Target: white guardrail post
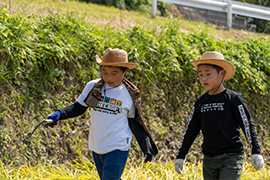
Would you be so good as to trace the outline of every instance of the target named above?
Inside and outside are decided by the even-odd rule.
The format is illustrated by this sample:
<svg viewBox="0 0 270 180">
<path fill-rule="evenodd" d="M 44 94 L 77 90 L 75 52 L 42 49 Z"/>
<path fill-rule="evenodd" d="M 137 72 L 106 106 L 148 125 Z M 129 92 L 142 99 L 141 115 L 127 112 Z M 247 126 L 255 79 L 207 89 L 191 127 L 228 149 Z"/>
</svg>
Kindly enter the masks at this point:
<svg viewBox="0 0 270 180">
<path fill-rule="evenodd" d="M 227 29 L 229 30 L 232 26 L 232 5 L 231 1 L 227 1 Z"/>
<path fill-rule="evenodd" d="M 157 8 L 157 0 L 152 0 L 152 16 L 150 17 L 154 18 L 156 14 Z"/>
<path fill-rule="evenodd" d="M 156 14 L 157 8 L 157 1 L 161 1 L 169 3 L 181 5 L 185 6 L 198 8 L 205 9 L 222 12 L 227 12 L 227 29 L 230 29 L 232 25 L 232 14 L 236 14 L 248 17 L 262 19 L 266 20 L 270 20 L 270 8 L 265 7 L 251 4 L 238 2 L 229 0 L 152 0 L 152 16 L 150 17 L 154 18 Z"/>
</svg>

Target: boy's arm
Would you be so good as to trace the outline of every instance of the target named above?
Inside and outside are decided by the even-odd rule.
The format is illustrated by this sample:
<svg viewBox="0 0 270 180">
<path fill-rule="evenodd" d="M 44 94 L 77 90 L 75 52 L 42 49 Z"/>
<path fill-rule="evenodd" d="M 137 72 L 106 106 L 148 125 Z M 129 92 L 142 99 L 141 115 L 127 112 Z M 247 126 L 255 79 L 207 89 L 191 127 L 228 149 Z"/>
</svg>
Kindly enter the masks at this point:
<svg viewBox="0 0 270 180">
<path fill-rule="evenodd" d="M 189 122 L 185 131 L 184 135 L 182 139 L 182 143 L 178 150 L 177 157 L 177 159 L 185 159 L 185 157 L 189 150 L 193 142 L 199 133 L 201 128 L 197 113 L 195 113 L 195 105 L 192 110 L 189 118 Z"/>
<path fill-rule="evenodd" d="M 140 147 L 144 154 L 144 155 L 148 155 L 148 154 L 152 155 L 156 155 L 158 151 L 156 146 L 152 139 L 146 132 L 141 124 L 134 118 L 128 118 L 130 128 L 136 139 Z M 135 117 L 139 118 L 138 116 Z"/>
<path fill-rule="evenodd" d="M 88 106 L 84 101 L 85 99 L 91 91 L 96 83 L 96 82 L 100 80 L 98 78 L 97 80 L 93 80 L 87 83 L 87 84 L 80 95 L 75 103 L 70 105 L 70 106 L 65 107 L 58 110 L 59 111 L 61 112 L 61 116 L 60 116 L 59 120 L 63 120 L 64 119 L 76 117 L 81 115 L 87 110 Z"/>
<path fill-rule="evenodd" d="M 175 163 L 175 171 L 180 174 L 182 174 L 182 172 L 184 164 L 185 157 L 189 150 L 191 146 L 198 134 L 201 128 L 200 127 L 200 123 L 195 109 L 195 105 L 192 110 L 189 118 L 189 122 L 187 126 L 186 130 L 183 137 L 181 146 L 179 147 Z"/>
<path fill-rule="evenodd" d="M 60 110 L 57 110 L 61 112 L 61 116 L 60 116 L 59 120 L 62 120 L 75 117 L 82 115 L 87 109 L 89 107 L 84 106 L 77 102 L 75 102 L 75 103 L 63 108 L 59 109 Z"/>
<path fill-rule="evenodd" d="M 53 119 L 53 122 L 48 125 L 54 127 L 52 126 L 56 125 L 58 120 L 62 120 L 70 118 L 76 117 L 82 114 L 86 111 L 88 107 L 86 107 L 77 102 L 73 104 L 61 109 L 57 110 L 53 113 L 48 116 L 47 119 Z"/>
<path fill-rule="evenodd" d="M 241 96 L 238 96 L 235 101 L 237 107 L 235 110 L 235 115 L 238 121 L 238 122 L 244 133 L 248 142 L 252 149 L 252 154 L 251 158 L 252 166 L 253 166 L 255 170 L 259 170 L 264 167 L 264 162 L 263 158 L 261 154 L 261 150 L 257 139 L 257 134 L 253 123 L 252 123 L 250 114 L 248 110 L 244 101 Z"/>
<path fill-rule="evenodd" d="M 252 154 L 261 154 L 261 150 L 257 139 L 257 135 L 254 124 L 253 123 L 251 119 L 251 116 L 243 99 L 240 95 L 236 97 L 234 101 L 235 105 L 234 104 L 235 111 L 234 109 L 236 119 L 237 119 L 238 124 L 241 128 L 242 129 L 249 144 L 252 150 Z"/>
<path fill-rule="evenodd" d="M 50 125 L 52 126 L 56 124 L 58 120 L 62 120 L 70 118 L 76 117 L 82 114 L 86 111 L 88 107 L 84 102 L 84 100 L 91 90 L 95 84 L 97 82 L 93 81 L 91 81 L 87 83 L 86 87 L 85 87 L 75 103 L 63 108 L 57 110 L 53 113 L 49 115 L 47 119 L 53 119 L 53 123 Z"/>
</svg>

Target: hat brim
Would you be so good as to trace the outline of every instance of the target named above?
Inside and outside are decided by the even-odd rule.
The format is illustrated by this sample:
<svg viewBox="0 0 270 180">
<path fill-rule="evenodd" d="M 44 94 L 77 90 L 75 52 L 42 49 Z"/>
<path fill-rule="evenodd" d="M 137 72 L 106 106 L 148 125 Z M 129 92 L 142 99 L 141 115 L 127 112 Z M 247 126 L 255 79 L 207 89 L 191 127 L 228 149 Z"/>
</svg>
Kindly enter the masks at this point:
<svg viewBox="0 0 270 180">
<path fill-rule="evenodd" d="M 195 68 L 198 69 L 198 65 L 203 64 L 211 64 L 222 67 L 224 70 L 225 68 L 226 73 L 224 77 L 224 80 L 228 80 L 232 78 L 233 77 L 235 73 L 235 69 L 234 65 L 230 62 L 226 60 L 216 59 L 204 59 L 202 60 L 192 60 L 190 61 Z"/>
<path fill-rule="evenodd" d="M 117 63 L 102 63 L 102 59 L 100 59 L 100 58 L 97 54 L 96 57 L 96 61 L 99 65 L 114 66 L 125 67 L 129 69 L 133 69 L 137 67 L 138 65 L 139 64 L 129 62 Z"/>
</svg>

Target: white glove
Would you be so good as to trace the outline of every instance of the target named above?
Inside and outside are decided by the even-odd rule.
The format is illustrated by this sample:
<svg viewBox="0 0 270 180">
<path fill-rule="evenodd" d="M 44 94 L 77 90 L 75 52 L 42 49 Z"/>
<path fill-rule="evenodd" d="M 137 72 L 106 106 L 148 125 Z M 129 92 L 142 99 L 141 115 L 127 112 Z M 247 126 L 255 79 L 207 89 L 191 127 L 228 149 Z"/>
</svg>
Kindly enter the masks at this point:
<svg viewBox="0 0 270 180">
<path fill-rule="evenodd" d="M 256 171 L 261 169 L 261 167 L 262 169 L 264 165 L 264 161 L 262 155 L 258 154 L 253 154 L 251 157 L 252 166 L 253 166 Z"/>
<path fill-rule="evenodd" d="M 177 173 L 182 174 L 183 167 L 184 163 L 184 159 L 176 159 L 175 164 L 175 170 Z"/>
</svg>

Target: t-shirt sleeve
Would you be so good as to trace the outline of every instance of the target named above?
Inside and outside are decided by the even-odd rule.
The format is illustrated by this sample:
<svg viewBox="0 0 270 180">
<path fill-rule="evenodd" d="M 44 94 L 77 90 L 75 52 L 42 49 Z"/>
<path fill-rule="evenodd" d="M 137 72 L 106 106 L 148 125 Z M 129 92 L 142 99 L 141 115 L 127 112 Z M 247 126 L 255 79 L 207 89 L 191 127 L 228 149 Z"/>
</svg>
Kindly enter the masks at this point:
<svg viewBox="0 0 270 180">
<path fill-rule="evenodd" d="M 84 102 L 85 98 L 87 97 L 89 93 L 92 89 L 96 83 L 97 81 L 95 80 L 93 80 L 87 83 L 87 84 L 80 95 L 77 100 L 77 102 L 86 107 L 89 106 L 85 103 Z"/>
<path fill-rule="evenodd" d="M 257 139 L 257 135 L 254 124 L 253 123 L 251 119 L 251 116 L 245 103 L 241 95 L 239 95 L 235 97 L 233 103 L 234 101 L 234 116 L 236 117 L 238 125 L 240 126 L 243 131 L 248 142 L 252 149 L 252 154 L 260 154 L 260 149 L 259 144 Z"/>
<path fill-rule="evenodd" d="M 131 107 L 128 113 L 128 118 L 134 118 L 135 116 L 135 106 L 133 102 L 131 106 Z"/>
</svg>

